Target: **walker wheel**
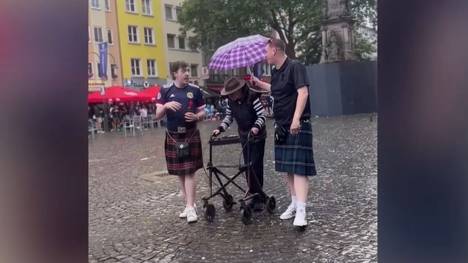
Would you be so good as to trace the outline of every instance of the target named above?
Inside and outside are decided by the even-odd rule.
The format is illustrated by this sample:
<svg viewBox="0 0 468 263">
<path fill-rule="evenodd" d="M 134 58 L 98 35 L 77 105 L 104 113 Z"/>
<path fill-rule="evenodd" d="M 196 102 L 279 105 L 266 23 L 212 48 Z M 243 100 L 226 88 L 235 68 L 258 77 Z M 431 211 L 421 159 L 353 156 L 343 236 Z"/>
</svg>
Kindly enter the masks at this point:
<svg viewBox="0 0 468 263">
<path fill-rule="evenodd" d="M 273 214 L 276 207 L 276 201 L 274 196 L 272 196 L 268 198 L 267 203 L 267 211 L 271 214 Z"/>
<path fill-rule="evenodd" d="M 216 210 L 215 212 L 215 208 L 213 204 L 208 204 L 206 205 L 205 214 L 205 218 L 206 218 L 208 222 L 213 222 L 215 216 Z"/>
<path fill-rule="evenodd" d="M 232 195 L 228 195 L 230 194 L 226 195 L 226 197 L 223 201 L 223 206 L 226 212 L 227 210 L 227 212 L 231 211 L 234 204 L 233 198 Z"/>
<path fill-rule="evenodd" d="M 249 206 L 245 206 L 245 207 L 241 209 L 242 217 L 242 222 L 246 225 L 250 223 L 252 218 L 252 211 Z"/>
<path fill-rule="evenodd" d="M 296 226 L 295 229 L 299 232 L 304 232 L 305 231 L 307 226 Z"/>
</svg>

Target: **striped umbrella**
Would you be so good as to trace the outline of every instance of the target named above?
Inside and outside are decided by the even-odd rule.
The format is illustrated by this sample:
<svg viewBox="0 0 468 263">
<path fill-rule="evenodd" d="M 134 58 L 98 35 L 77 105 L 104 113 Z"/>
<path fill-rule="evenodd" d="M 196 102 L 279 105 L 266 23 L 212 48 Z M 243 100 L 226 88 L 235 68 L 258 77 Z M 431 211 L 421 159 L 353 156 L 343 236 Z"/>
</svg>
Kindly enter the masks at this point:
<svg viewBox="0 0 468 263">
<path fill-rule="evenodd" d="M 266 55 L 266 51 L 265 48 L 269 38 L 257 34 L 255 35 L 239 38 L 218 48 L 213 55 L 209 64 L 209 68 L 213 70 L 224 70 L 233 69 L 251 66 L 265 59 Z"/>
</svg>

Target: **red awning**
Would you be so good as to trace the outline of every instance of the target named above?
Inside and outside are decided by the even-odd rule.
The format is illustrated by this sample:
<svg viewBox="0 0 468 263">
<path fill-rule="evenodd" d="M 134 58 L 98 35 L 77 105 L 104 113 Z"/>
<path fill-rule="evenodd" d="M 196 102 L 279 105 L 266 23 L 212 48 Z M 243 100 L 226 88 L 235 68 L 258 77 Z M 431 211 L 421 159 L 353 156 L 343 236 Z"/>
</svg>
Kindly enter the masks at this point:
<svg viewBox="0 0 468 263">
<path fill-rule="evenodd" d="M 143 101 L 150 101 L 154 102 L 156 99 L 157 94 L 160 92 L 160 87 L 158 86 L 154 86 L 143 90 L 140 92 L 141 97 L 145 100 Z"/>
<path fill-rule="evenodd" d="M 104 96 L 99 92 L 93 92 L 88 94 L 88 103 L 95 103 L 116 102 L 122 102 L 141 101 L 145 99 L 140 92 L 132 89 L 119 86 L 115 86 L 104 89 Z"/>
</svg>

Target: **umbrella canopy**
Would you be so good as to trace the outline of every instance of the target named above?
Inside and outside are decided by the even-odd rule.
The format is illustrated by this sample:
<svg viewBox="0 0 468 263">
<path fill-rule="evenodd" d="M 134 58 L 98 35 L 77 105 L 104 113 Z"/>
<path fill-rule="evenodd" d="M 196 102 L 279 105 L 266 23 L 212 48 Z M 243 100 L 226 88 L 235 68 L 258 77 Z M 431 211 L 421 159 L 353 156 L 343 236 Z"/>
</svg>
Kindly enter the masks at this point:
<svg viewBox="0 0 468 263">
<path fill-rule="evenodd" d="M 95 103 L 116 102 L 121 102 L 140 101 L 144 99 L 144 97 L 140 95 L 140 92 L 127 88 L 119 86 L 114 86 L 105 89 L 105 93 L 103 95 L 99 92 L 93 92 L 88 94 L 88 103 Z"/>
<path fill-rule="evenodd" d="M 106 100 L 105 99 L 101 94 L 100 92 L 96 91 L 97 92 L 92 92 L 88 93 L 88 103 L 93 104 L 101 103 Z"/>
<path fill-rule="evenodd" d="M 158 86 L 154 86 L 143 90 L 140 93 L 140 95 L 144 101 L 153 101 L 153 103 L 156 99 L 157 94 L 160 92 L 160 87 Z"/>
<path fill-rule="evenodd" d="M 269 38 L 257 34 L 251 36 L 239 38 L 231 42 L 220 47 L 213 55 L 209 64 L 209 68 L 215 70 L 224 70 L 233 69 L 251 66 L 265 59 L 266 55 L 266 51 L 265 48 Z"/>
<path fill-rule="evenodd" d="M 114 86 L 105 89 L 105 93 L 104 96 L 107 100 L 111 101 L 120 102 L 140 101 L 142 98 L 139 93 L 140 92 L 131 89 L 119 86 Z"/>
</svg>

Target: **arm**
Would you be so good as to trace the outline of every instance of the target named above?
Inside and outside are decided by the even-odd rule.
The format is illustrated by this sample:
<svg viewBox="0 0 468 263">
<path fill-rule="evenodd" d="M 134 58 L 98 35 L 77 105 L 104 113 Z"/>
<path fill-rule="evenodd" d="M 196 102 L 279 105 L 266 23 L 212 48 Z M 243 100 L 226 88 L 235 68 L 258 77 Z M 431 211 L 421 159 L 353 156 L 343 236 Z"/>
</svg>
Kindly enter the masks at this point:
<svg viewBox="0 0 468 263">
<path fill-rule="evenodd" d="M 166 110 L 165 105 L 161 104 L 157 103 L 159 104 L 156 104 L 156 119 L 159 120 L 165 116 L 166 112 Z"/>
<path fill-rule="evenodd" d="M 263 90 L 270 92 L 271 90 L 271 84 L 260 80 L 257 77 L 253 76 L 252 76 L 252 80 L 250 81 L 252 85 L 258 87 Z"/>
<path fill-rule="evenodd" d="M 301 117 L 307 102 L 308 98 L 308 90 L 307 86 L 303 86 L 297 90 L 298 93 L 295 110 L 292 123 L 290 129 L 291 134 L 298 134 L 298 133 L 300 129 L 300 117 Z"/>
<path fill-rule="evenodd" d="M 299 133 L 300 129 L 300 119 L 307 103 L 308 97 L 308 91 L 309 83 L 305 66 L 297 63 L 293 66 L 292 71 L 292 75 L 298 95 L 297 96 L 295 111 L 293 117 L 292 123 L 290 129 L 291 134 L 295 135 Z"/>
<path fill-rule="evenodd" d="M 304 86 L 297 90 L 298 94 L 295 111 L 294 115 L 293 120 L 300 120 L 300 116 L 301 117 L 307 102 L 308 96 L 308 90 L 307 86 Z"/>
<path fill-rule="evenodd" d="M 258 130 L 262 129 L 265 125 L 266 117 L 265 119 L 264 112 L 264 107 L 258 97 L 254 102 L 253 105 L 255 111 L 257 116 L 257 118 L 253 126 L 253 127 L 258 129 Z"/>
<path fill-rule="evenodd" d="M 199 107 L 198 106 L 196 115 L 198 120 L 198 121 L 203 120 L 206 113 L 205 110 L 205 105 Z"/>
<path fill-rule="evenodd" d="M 232 113 L 229 104 L 227 104 L 226 113 L 225 117 L 222 121 L 219 127 L 217 128 L 222 132 L 223 132 L 229 128 L 230 124 L 232 124 L 233 120 Z"/>
</svg>

